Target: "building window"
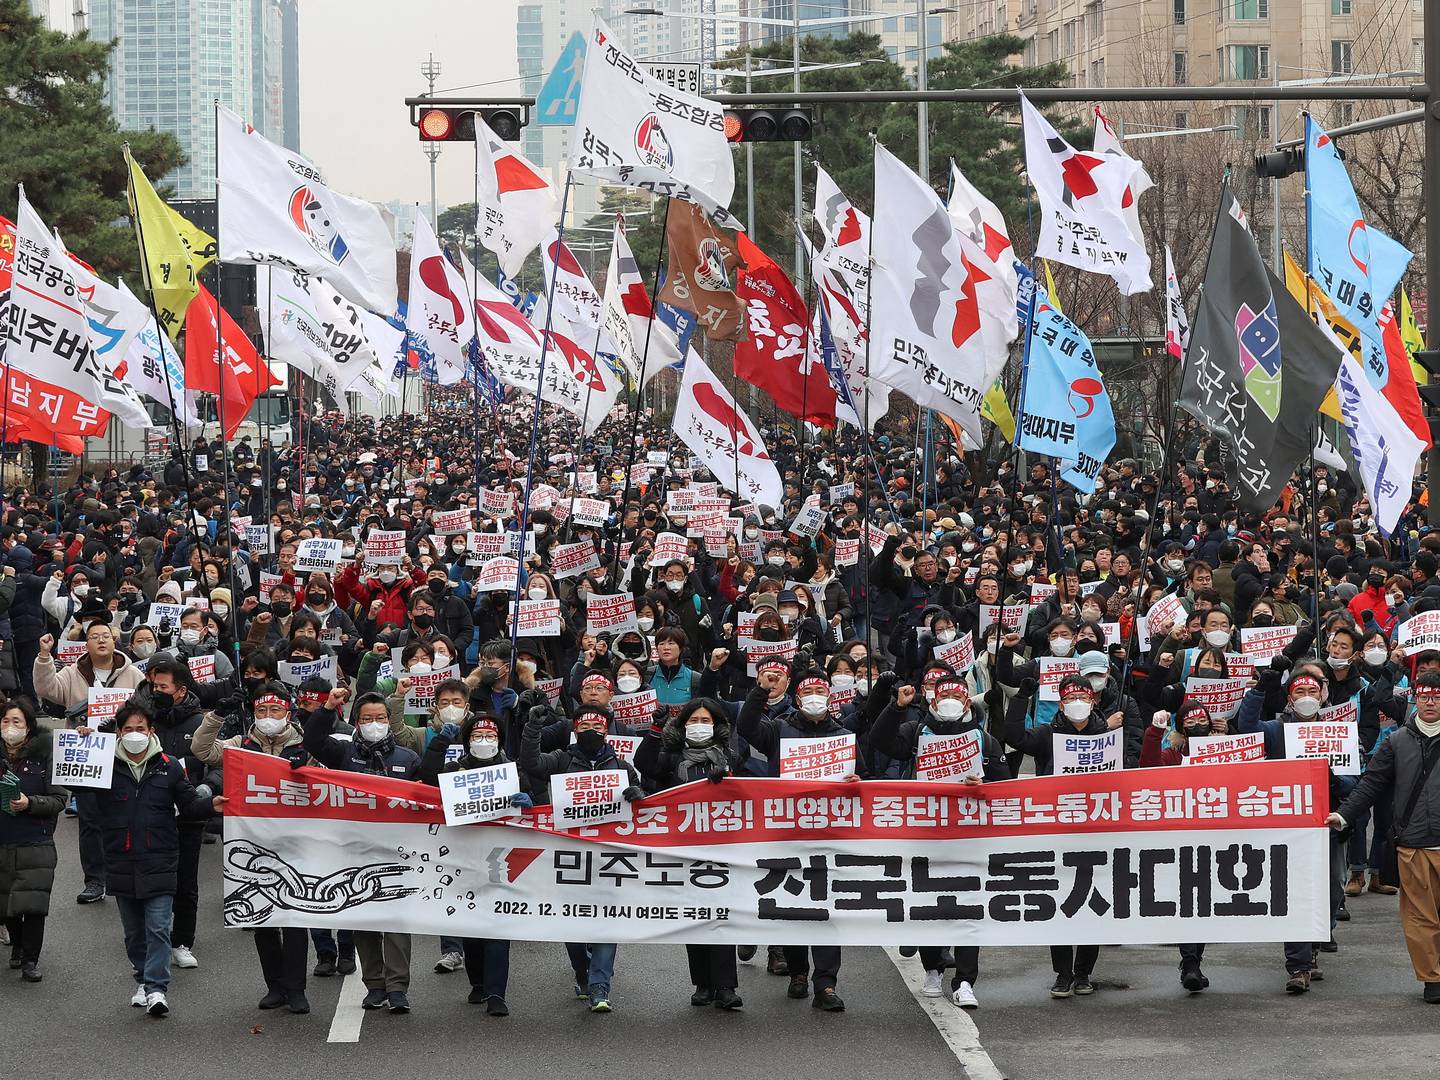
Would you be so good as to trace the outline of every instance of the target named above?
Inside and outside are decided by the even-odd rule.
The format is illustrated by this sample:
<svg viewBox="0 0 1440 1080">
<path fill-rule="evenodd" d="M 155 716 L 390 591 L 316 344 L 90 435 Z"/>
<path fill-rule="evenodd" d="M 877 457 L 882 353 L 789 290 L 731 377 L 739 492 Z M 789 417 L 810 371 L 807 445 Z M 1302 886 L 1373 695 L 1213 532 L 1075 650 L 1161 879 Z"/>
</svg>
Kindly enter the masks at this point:
<svg viewBox="0 0 1440 1080">
<path fill-rule="evenodd" d="M 1067 57 L 1073 55 L 1076 51 L 1076 20 L 1070 20 L 1063 25 L 1063 50 L 1062 55 Z"/>
<path fill-rule="evenodd" d="M 1232 18 L 1237 21 L 1248 21 L 1268 19 L 1269 11 L 1269 0 L 1230 0 L 1229 8 Z"/>
<path fill-rule="evenodd" d="M 1331 40 L 1331 75 L 1351 74 L 1353 71 L 1352 42 L 1347 41 Z"/>
<path fill-rule="evenodd" d="M 1173 0 L 1173 14 L 1172 16 L 1174 25 L 1184 25 L 1186 21 L 1186 4 L 1185 0 Z"/>
<path fill-rule="evenodd" d="M 1349 16 L 1353 14 L 1353 0 L 1331 0 L 1331 8 L 1332 16 Z"/>
<path fill-rule="evenodd" d="M 1184 129 L 1188 127 L 1188 113 L 1184 111 L 1176 111 L 1173 116 L 1173 122 L 1172 126 L 1177 129 Z"/>
<path fill-rule="evenodd" d="M 1105 86 L 1105 63 L 1103 58 L 1092 62 L 1090 66 L 1090 85 L 1093 87 L 1101 87 Z"/>
<path fill-rule="evenodd" d="M 1220 50 L 1218 56 L 1221 78 L 1239 81 L 1261 81 L 1269 79 L 1269 47 L 1257 45 L 1239 45 Z"/>
<path fill-rule="evenodd" d="M 1087 36 L 1092 41 L 1104 35 L 1104 9 L 1103 0 L 1097 0 L 1086 8 Z"/>
<path fill-rule="evenodd" d="M 1174 85 L 1179 86 L 1188 85 L 1188 53 L 1178 51 L 1173 53 L 1173 77 Z"/>
</svg>

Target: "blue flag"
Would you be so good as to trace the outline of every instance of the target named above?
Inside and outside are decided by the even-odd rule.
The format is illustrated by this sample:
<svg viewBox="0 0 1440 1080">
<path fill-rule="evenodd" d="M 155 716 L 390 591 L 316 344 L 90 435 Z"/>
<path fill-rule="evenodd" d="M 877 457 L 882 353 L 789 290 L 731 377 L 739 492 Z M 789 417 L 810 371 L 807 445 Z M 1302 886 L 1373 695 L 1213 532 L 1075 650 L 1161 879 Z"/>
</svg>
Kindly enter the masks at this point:
<svg viewBox="0 0 1440 1080">
<path fill-rule="evenodd" d="M 1100 469 L 1117 439 L 1113 411 L 1090 342 L 1083 332 L 1052 306 L 1043 287 L 1035 283 L 1035 316 L 1031 322 L 1022 416 L 1018 436 L 1021 449 L 1059 458 L 1070 465 L 1061 476 L 1080 491 L 1093 492 Z"/>
<path fill-rule="evenodd" d="M 1335 303 L 1341 314 L 1359 330 L 1363 344 L 1363 365 L 1370 385 L 1383 390 L 1389 379 L 1388 360 L 1377 319 L 1414 255 L 1387 235 L 1367 227 L 1351 181 L 1333 140 L 1313 118 L 1307 115 L 1305 161 L 1307 197 L 1307 236 L 1310 275 Z"/>
</svg>

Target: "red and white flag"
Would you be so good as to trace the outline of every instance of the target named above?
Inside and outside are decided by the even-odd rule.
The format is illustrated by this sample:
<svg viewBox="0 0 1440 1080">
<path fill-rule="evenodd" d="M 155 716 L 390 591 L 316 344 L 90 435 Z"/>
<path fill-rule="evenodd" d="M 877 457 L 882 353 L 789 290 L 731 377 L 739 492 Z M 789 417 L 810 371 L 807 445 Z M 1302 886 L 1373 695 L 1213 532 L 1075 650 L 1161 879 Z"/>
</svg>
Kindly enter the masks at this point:
<svg viewBox="0 0 1440 1080">
<path fill-rule="evenodd" d="M 661 370 L 682 360 L 677 337 L 672 329 L 654 316 L 649 294 L 625 235 L 623 222 L 616 219 L 603 301 L 603 332 L 614 345 L 616 357 L 633 378 L 646 386 Z"/>
<path fill-rule="evenodd" d="M 1166 299 L 1166 350 L 1168 355 L 1182 362 L 1189 345 L 1190 327 L 1169 247 L 1165 245 Z"/>
<path fill-rule="evenodd" d="M 823 169 L 817 165 L 815 219 L 825 239 L 820 252 L 811 251 L 810 260 L 820 306 L 824 309 L 838 360 L 855 406 L 853 419 L 843 405 L 837 406 L 837 418 L 861 427 L 862 417 L 869 417 L 872 430 L 885 413 L 888 405 L 888 390 L 876 386 L 873 396 L 867 358 L 870 218 L 854 206 Z M 812 353 L 820 348 L 818 324 L 812 330 L 810 341 Z M 802 235 L 809 252 L 809 239 Z"/>
<path fill-rule="evenodd" d="M 525 259 L 542 241 L 555 225 L 559 215 L 559 198 L 549 179 L 513 147 L 501 140 L 477 114 L 476 122 L 477 171 L 476 176 L 477 231 L 482 245 L 495 254 L 501 269 L 509 278 L 518 274 Z"/>
<path fill-rule="evenodd" d="M 462 272 L 443 254 L 430 222 L 422 213 L 417 212 L 412 249 L 406 322 L 408 331 L 428 348 L 434 358 L 439 385 L 453 385 L 464 377 L 466 369 L 466 349 L 473 334 L 468 313 L 471 307 L 468 284 Z"/>
<path fill-rule="evenodd" d="M 187 308 L 185 323 L 185 385 L 189 389 L 223 396 L 225 412 L 225 440 L 231 439 L 258 396 L 278 383 L 265 361 L 260 358 L 251 341 L 202 283 L 197 295 Z M 224 365 L 219 364 L 221 339 L 224 345 Z"/>
<path fill-rule="evenodd" d="M 1127 295 L 1151 289 L 1149 255 L 1123 215 L 1128 192 L 1131 202 L 1140 164 L 1124 155 L 1076 151 L 1021 94 L 1027 172 L 1040 200 L 1041 228 L 1035 254 L 1080 269 L 1112 277 Z"/>
<path fill-rule="evenodd" d="M 1016 270 L 1013 247 L 1006 224 L 997 206 L 968 180 L 957 164 L 951 160 L 951 191 L 947 206 L 949 213 L 957 228 L 964 232 L 987 255 L 1013 296 L 1018 292 L 1018 274 Z"/>
<path fill-rule="evenodd" d="M 758 429 L 696 352 L 692 348 L 688 354 L 674 415 L 673 430 L 710 471 L 723 488 L 731 490 L 748 502 L 778 507 L 784 497 L 781 478 L 763 443 Z"/>
<path fill-rule="evenodd" d="M 1154 186 L 1153 181 L 1140 161 L 1130 156 L 1124 149 L 1123 138 L 1097 105 L 1095 110 L 1095 128 L 1092 146 L 1094 153 L 1115 157 L 1123 162 L 1133 170 L 1132 179 L 1125 189 L 1121 199 L 1121 211 L 1134 242 L 1143 249 L 1144 245 L 1138 210 L 1140 196 Z"/>
</svg>

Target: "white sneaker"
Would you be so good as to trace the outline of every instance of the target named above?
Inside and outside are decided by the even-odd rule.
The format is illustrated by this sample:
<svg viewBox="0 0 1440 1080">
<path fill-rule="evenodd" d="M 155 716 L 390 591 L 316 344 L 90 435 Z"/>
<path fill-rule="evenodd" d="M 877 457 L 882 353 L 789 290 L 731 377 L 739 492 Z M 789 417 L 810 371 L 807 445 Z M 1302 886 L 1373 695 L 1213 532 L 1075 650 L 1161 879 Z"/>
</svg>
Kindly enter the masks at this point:
<svg viewBox="0 0 1440 1080">
<path fill-rule="evenodd" d="M 130 1001 L 132 1007 L 144 1008 L 147 1003 L 147 992 L 142 985 L 137 987 L 135 992 Z"/>
<path fill-rule="evenodd" d="M 168 1002 L 165 993 L 156 991 L 149 993 L 146 997 L 146 1011 L 151 1017 L 161 1018 L 167 1015 L 169 1011 Z"/>
<path fill-rule="evenodd" d="M 927 970 L 925 976 L 922 992 L 923 996 L 931 998 L 937 998 L 943 996 L 943 972 L 936 970 Z"/>
<path fill-rule="evenodd" d="M 177 968 L 186 969 L 198 968 L 198 961 L 189 947 L 180 946 L 172 948 L 171 957 L 172 965 Z"/>
<path fill-rule="evenodd" d="M 444 974 L 452 973 L 461 968 L 464 963 L 463 954 L 456 952 L 447 952 L 442 955 L 434 966 L 435 973 Z"/>
<path fill-rule="evenodd" d="M 957 1006 L 964 1009 L 975 1009 L 979 1007 L 978 1001 L 971 985 L 968 981 L 962 981 L 952 993 L 952 1002 Z"/>
</svg>

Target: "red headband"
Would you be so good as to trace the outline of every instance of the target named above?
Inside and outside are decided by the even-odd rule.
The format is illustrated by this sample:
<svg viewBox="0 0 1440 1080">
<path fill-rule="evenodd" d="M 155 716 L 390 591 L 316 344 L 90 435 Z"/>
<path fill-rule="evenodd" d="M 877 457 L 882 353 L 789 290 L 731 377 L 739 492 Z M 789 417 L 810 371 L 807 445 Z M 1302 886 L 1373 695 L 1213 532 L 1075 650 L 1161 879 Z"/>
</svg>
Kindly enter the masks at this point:
<svg viewBox="0 0 1440 1080">
<path fill-rule="evenodd" d="M 757 673 L 766 669 L 775 668 L 788 672 L 790 665 L 789 661 L 783 659 L 771 657 L 760 661 L 757 665 Z"/>
<path fill-rule="evenodd" d="M 1062 701 L 1078 697 L 1084 697 L 1088 698 L 1093 696 L 1093 691 L 1087 686 L 1083 687 L 1072 684 L 1060 688 L 1059 695 Z"/>
<path fill-rule="evenodd" d="M 485 731 L 498 733 L 498 726 L 494 719 L 486 717 L 476 719 L 472 729 L 472 733 Z"/>
<path fill-rule="evenodd" d="M 1321 687 L 1321 682 L 1314 674 L 1302 673 L 1293 677 L 1290 682 L 1290 688 L 1293 689 L 1302 685 L 1308 685 L 1318 691 Z"/>
<path fill-rule="evenodd" d="M 271 705 L 281 705 L 288 711 L 291 706 L 290 702 L 281 696 L 271 693 L 265 693 L 258 697 L 253 704 L 257 707 L 268 704 Z"/>
<path fill-rule="evenodd" d="M 586 687 L 595 686 L 611 687 L 612 683 L 609 676 L 600 672 L 592 672 L 584 677 L 582 681 L 582 688 Z"/>
<path fill-rule="evenodd" d="M 808 689 L 818 689 L 824 692 L 828 693 L 830 689 L 830 684 L 826 679 L 820 676 L 807 676 L 801 680 L 798 686 L 798 691 L 801 695 Z"/>
</svg>

